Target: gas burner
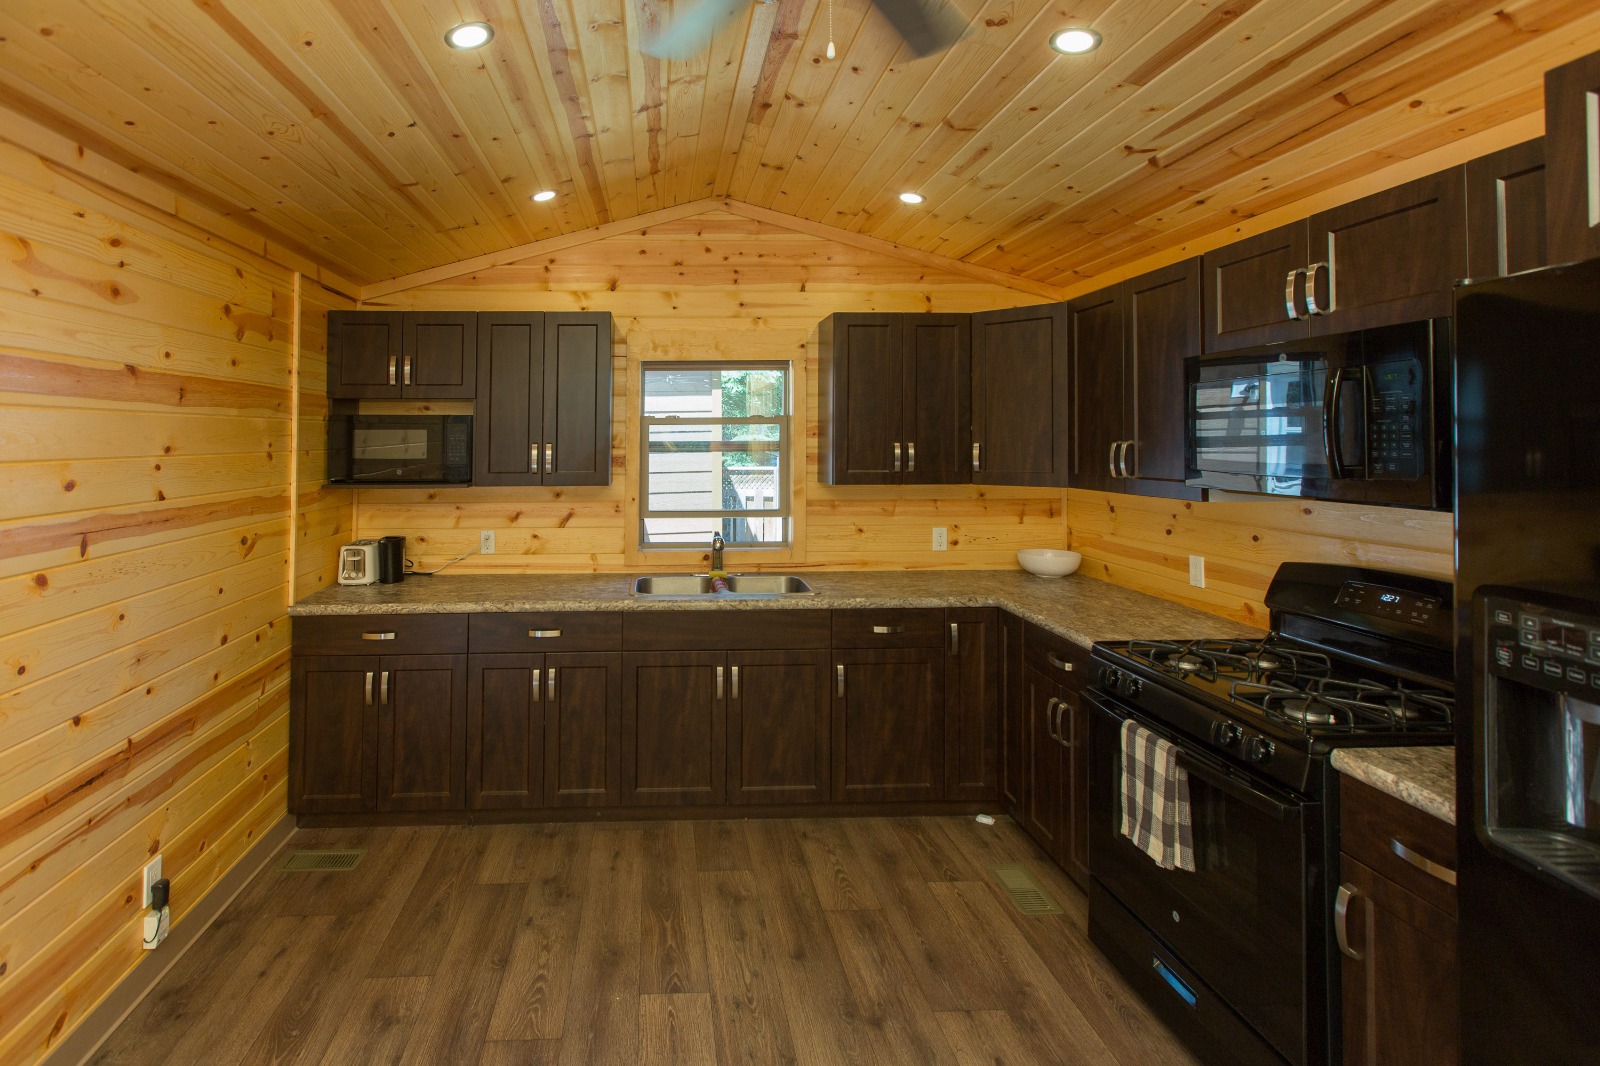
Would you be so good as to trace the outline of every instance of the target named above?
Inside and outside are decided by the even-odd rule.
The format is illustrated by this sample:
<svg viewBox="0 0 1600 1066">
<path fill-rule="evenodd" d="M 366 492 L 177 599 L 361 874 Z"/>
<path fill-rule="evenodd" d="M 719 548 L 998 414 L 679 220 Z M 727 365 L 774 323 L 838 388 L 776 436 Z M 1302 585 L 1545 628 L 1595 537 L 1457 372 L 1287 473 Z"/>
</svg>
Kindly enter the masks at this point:
<svg viewBox="0 0 1600 1066">
<path fill-rule="evenodd" d="M 1266 672 L 1281 669 L 1291 665 L 1289 661 L 1281 656 L 1273 650 L 1265 648 L 1255 653 L 1251 658 L 1257 669 Z"/>
<path fill-rule="evenodd" d="M 1193 673 L 1208 669 L 1208 663 L 1194 652 L 1190 651 L 1168 660 L 1166 664 L 1168 667 L 1181 673 Z"/>
<path fill-rule="evenodd" d="M 1269 714 L 1277 713 L 1290 721 L 1300 724 L 1314 726 L 1333 725 L 1339 721 L 1337 708 L 1319 698 L 1312 696 L 1295 696 L 1285 698 L 1267 697 L 1266 708 Z"/>
</svg>

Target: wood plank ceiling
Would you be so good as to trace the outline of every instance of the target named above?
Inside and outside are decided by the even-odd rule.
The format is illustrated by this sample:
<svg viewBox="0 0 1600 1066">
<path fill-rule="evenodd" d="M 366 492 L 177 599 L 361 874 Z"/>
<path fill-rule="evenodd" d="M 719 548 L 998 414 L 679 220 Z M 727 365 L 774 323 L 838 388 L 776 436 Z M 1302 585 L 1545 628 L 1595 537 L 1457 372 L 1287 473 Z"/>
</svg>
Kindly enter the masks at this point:
<svg viewBox="0 0 1600 1066">
<path fill-rule="evenodd" d="M 833 0 L 838 59 L 827 60 L 828 0 L 751 2 L 703 53 L 682 61 L 656 61 L 638 48 L 674 13 L 671 0 L 9 0 L 0 6 L 0 103 L 363 285 L 717 196 L 1059 287 L 1541 108 L 1543 69 L 1600 47 L 1600 5 L 1590 0 L 952 0 L 971 18 L 968 36 L 943 55 L 914 60 L 866 0 Z M 1088 57 L 1060 57 L 1045 46 L 1050 31 L 1066 25 L 1094 26 L 1106 44 Z M 478 52 L 453 52 L 442 39 L 449 25 L 480 17 L 496 27 L 494 42 Z M 897 201 L 903 189 L 928 197 L 918 208 Z M 528 200 L 542 187 L 561 193 L 548 205 Z"/>
</svg>

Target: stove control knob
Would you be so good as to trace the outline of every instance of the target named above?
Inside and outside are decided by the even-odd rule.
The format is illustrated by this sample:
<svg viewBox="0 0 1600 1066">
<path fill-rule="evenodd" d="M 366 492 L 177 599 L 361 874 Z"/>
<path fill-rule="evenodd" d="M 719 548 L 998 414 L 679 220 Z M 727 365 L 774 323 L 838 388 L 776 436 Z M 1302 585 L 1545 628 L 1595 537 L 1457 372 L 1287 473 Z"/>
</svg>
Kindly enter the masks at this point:
<svg viewBox="0 0 1600 1066">
<path fill-rule="evenodd" d="M 1214 743 L 1224 748 L 1233 746 L 1241 739 L 1242 731 L 1238 725 L 1232 722 L 1224 721 L 1219 721 L 1212 726 L 1212 738 Z"/>
<path fill-rule="evenodd" d="M 1125 679 L 1124 691 L 1127 696 L 1132 697 L 1138 697 L 1142 690 L 1142 682 L 1138 677 L 1130 676 Z"/>
<path fill-rule="evenodd" d="M 1100 683 L 1113 692 L 1116 690 L 1120 672 L 1114 667 L 1107 666 L 1102 669 L 1100 679 Z"/>
<path fill-rule="evenodd" d="M 1244 746 L 1244 754 L 1249 762 L 1257 764 L 1264 764 L 1272 759 L 1275 749 L 1274 744 L 1265 738 L 1258 736 L 1253 736 L 1246 739 Z"/>
</svg>

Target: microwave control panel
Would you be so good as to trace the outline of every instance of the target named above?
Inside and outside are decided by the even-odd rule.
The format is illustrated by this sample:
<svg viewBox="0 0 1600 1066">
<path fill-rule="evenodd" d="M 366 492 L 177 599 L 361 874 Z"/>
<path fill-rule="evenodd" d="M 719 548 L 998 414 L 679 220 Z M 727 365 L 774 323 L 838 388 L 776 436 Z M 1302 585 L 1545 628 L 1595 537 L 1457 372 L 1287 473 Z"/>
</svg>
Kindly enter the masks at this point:
<svg viewBox="0 0 1600 1066">
<path fill-rule="evenodd" d="M 1490 598 L 1485 601 L 1488 665 L 1493 673 L 1539 687 L 1564 692 L 1592 702 L 1600 697 L 1600 618 L 1583 618 L 1548 608 L 1499 598 Z"/>
<path fill-rule="evenodd" d="M 1375 479 L 1413 480 L 1424 475 L 1428 431 L 1423 423 L 1426 411 L 1422 367 L 1416 359 L 1406 358 L 1376 363 L 1368 367 L 1367 436 L 1368 477 Z"/>
</svg>

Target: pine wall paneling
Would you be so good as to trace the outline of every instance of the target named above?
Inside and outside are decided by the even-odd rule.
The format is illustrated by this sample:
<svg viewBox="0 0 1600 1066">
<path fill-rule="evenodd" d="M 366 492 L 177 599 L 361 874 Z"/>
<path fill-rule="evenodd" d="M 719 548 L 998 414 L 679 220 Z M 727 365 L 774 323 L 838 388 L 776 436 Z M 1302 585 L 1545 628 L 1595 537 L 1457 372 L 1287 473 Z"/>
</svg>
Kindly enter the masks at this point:
<svg viewBox="0 0 1600 1066">
<path fill-rule="evenodd" d="M 143 180 L 78 153 L 83 170 L 98 172 L 108 184 L 81 177 L 17 143 L 36 129 L 6 114 L 0 138 L 0 553 L 0 1062 L 36 1063 L 140 960 L 141 868 L 159 850 L 178 921 L 284 811 L 288 692 L 286 603 L 290 597 L 293 273 L 174 216 L 180 205 L 133 201 Z M 341 537 L 336 495 L 305 509 L 310 542 Z M 308 585 L 324 580 L 321 544 L 303 553 Z M 315 358 L 301 385 L 314 393 L 321 387 Z"/>
</svg>

